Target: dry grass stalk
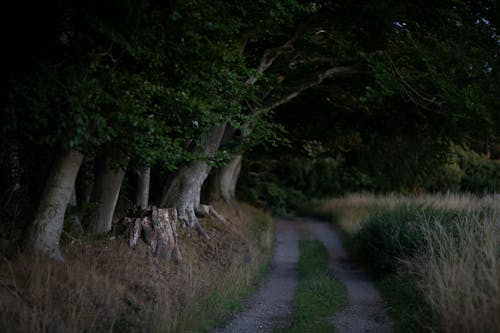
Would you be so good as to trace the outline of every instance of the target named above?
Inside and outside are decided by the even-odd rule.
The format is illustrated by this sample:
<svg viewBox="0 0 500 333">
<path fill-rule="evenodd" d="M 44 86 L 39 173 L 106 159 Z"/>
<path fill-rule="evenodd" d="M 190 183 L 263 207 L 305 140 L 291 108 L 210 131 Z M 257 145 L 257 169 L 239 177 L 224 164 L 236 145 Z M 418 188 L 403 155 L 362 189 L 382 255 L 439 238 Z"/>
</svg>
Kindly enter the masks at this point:
<svg viewBox="0 0 500 333">
<path fill-rule="evenodd" d="M 454 226 L 454 232 L 450 232 L 443 223 L 431 216 L 419 215 L 420 223 L 431 226 L 423 229 L 426 247 L 416 257 L 401 258 L 417 279 L 426 301 L 439 319 L 440 329 L 449 332 L 500 332 L 500 199 L 498 194 L 480 197 L 468 194 L 450 194 L 415 196 L 376 196 L 368 194 L 353 194 L 343 198 L 327 200 L 321 203 L 318 208 L 321 212 L 331 214 L 339 226 L 348 233 L 355 234 L 361 227 L 362 221 L 380 209 L 393 208 L 400 205 L 410 205 L 423 208 L 430 207 L 459 212 L 460 218 Z"/>
<path fill-rule="evenodd" d="M 341 198 L 323 200 L 314 209 L 321 214 L 326 216 L 333 215 L 333 218 L 344 231 L 350 234 L 356 233 L 361 227 L 361 222 L 378 210 L 385 208 L 392 208 L 402 205 L 412 205 L 422 207 L 432 207 L 447 210 L 476 211 L 482 208 L 488 208 L 500 213 L 500 200 L 499 195 L 476 196 L 471 194 L 460 194 L 452 193 L 433 195 L 409 196 L 398 195 L 394 194 L 379 196 L 367 193 L 353 193 Z"/>
<path fill-rule="evenodd" d="M 0 332 L 63 332 L 142 331 L 181 332 L 191 328 L 199 329 L 204 320 L 220 313 L 214 313 L 213 294 L 220 298 L 238 295 L 255 280 L 255 274 L 263 265 L 270 253 L 272 238 L 270 231 L 265 231 L 266 236 L 258 238 L 252 230 L 255 218 L 267 219 L 248 206 L 244 206 L 244 213 L 241 219 L 224 207 L 218 208 L 232 224 L 225 224 L 208 219 L 203 222 L 212 239 L 208 242 L 185 230 L 178 230 L 184 258 L 183 263 L 177 264 L 151 257 L 146 246 L 140 242 L 135 249 L 130 249 L 125 239 L 103 238 L 91 240 L 79 240 L 64 247 L 67 264 L 57 263 L 43 259 L 20 256 L 13 262 L 0 263 Z"/>
<path fill-rule="evenodd" d="M 457 234 L 452 236 L 440 222 L 435 222 L 435 229 L 424 229 L 425 237 L 427 246 L 420 255 L 407 261 L 407 265 L 412 273 L 416 276 L 427 302 L 440 317 L 440 327 L 446 332 L 500 332 L 500 326 L 500 232 L 500 220 L 498 215 L 494 214 L 483 216 L 471 211 L 456 223 Z"/>
</svg>

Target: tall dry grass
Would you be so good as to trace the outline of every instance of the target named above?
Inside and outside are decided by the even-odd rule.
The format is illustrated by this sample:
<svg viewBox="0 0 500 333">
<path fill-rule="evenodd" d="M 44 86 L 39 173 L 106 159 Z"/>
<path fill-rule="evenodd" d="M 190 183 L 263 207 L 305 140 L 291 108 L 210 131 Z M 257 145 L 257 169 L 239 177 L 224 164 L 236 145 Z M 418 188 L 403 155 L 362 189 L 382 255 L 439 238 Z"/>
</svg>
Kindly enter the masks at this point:
<svg viewBox="0 0 500 333">
<path fill-rule="evenodd" d="M 308 209 L 316 215 L 330 218 L 347 234 L 354 239 L 363 226 L 365 222 L 375 223 L 379 220 L 387 224 L 389 216 L 399 216 L 382 212 L 407 211 L 411 214 L 407 225 L 394 221 L 398 228 L 417 228 L 411 232 L 418 232 L 419 247 L 411 253 L 396 259 L 403 263 L 402 267 L 417 286 L 428 309 L 437 319 L 437 327 L 432 327 L 435 323 L 428 318 L 418 318 L 424 327 L 450 332 L 500 332 L 500 195 L 492 195 L 480 197 L 468 194 L 452 194 L 413 196 L 400 196 L 396 195 L 378 196 L 367 194 L 353 194 L 342 198 L 321 201 Z M 440 211 L 454 213 L 440 216 L 431 214 Z M 363 241 L 369 241 L 370 234 L 365 231 Z M 450 220 L 441 220 L 446 216 L 456 216 Z M 371 230 L 379 231 L 371 224 Z M 386 236 L 384 242 L 393 238 Z M 401 207 L 410 207 L 401 211 Z M 371 218 L 377 216 L 385 216 L 381 218 Z"/>
<path fill-rule="evenodd" d="M 478 196 L 470 194 L 460 193 L 451 193 L 430 195 L 408 196 L 395 194 L 383 195 L 376 195 L 368 193 L 352 193 L 340 198 L 322 200 L 311 204 L 304 208 L 305 213 L 314 215 L 331 220 L 337 224 L 342 230 L 348 234 L 355 234 L 361 227 L 362 222 L 375 213 L 383 209 L 392 209 L 398 206 L 406 205 L 410 205 L 424 208 L 428 207 L 447 210 L 471 212 L 486 208 L 500 212 L 500 194 L 495 194 L 484 196 Z"/>
<path fill-rule="evenodd" d="M 40 258 L 19 256 L 13 261 L 3 261 L 0 265 L 0 332 L 161 332 L 205 331 L 215 325 L 226 316 L 237 309 L 240 298 L 254 286 L 259 274 L 270 257 L 273 237 L 269 217 L 245 205 L 241 218 L 223 207 L 218 207 L 232 222 L 228 226 L 208 219 L 203 222 L 212 238 L 207 242 L 186 230 L 179 230 L 183 263 L 177 264 L 158 260 L 150 256 L 145 246 L 139 246 L 133 250 L 129 248 L 126 241 L 117 237 L 73 240 L 63 248 L 67 263 L 63 264 Z"/>
<path fill-rule="evenodd" d="M 439 327 L 446 332 L 500 332 L 500 222 L 499 215 L 493 213 L 485 215 L 474 211 L 462 216 L 455 222 L 453 234 L 449 232 L 448 228 L 439 221 L 435 221 L 432 229 L 423 229 L 425 246 L 417 256 L 406 259 L 406 264 L 410 271 L 416 278 L 419 287 L 425 297 L 425 301 L 438 316 L 439 320 Z"/>
</svg>

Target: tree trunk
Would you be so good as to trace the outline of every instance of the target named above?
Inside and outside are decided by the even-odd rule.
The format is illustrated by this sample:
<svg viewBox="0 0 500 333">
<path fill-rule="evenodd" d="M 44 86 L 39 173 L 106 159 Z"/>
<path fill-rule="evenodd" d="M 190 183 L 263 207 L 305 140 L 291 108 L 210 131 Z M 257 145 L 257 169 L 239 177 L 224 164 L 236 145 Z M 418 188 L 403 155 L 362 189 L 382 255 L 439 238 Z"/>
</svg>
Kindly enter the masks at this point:
<svg viewBox="0 0 500 333">
<path fill-rule="evenodd" d="M 232 206 L 236 208 L 237 206 L 235 192 L 236 194 L 236 189 L 237 183 L 241 169 L 242 157 L 243 156 L 239 155 L 234 157 L 231 161 L 221 168 L 218 174 L 218 178 L 221 195 L 222 199 L 227 203 Z"/>
<path fill-rule="evenodd" d="M 150 178 L 150 171 L 151 171 L 150 167 L 145 167 L 140 170 L 138 180 L 136 196 L 135 205 L 145 210 L 148 206 L 149 200 Z"/>
<path fill-rule="evenodd" d="M 123 168 L 115 168 L 112 164 L 113 160 L 109 156 L 104 159 L 102 164 L 98 166 L 91 202 L 96 203 L 97 207 L 91 216 L 88 224 L 91 232 L 97 234 L 101 234 L 109 232 L 111 229 L 113 216 L 119 194 L 126 170 Z"/>
<path fill-rule="evenodd" d="M 73 190 L 76 177 L 84 156 L 76 150 L 70 149 L 59 156 L 52 168 L 50 175 L 43 192 L 33 225 L 30 233 L 29 248 L 37 252 L 48 256 L 57 260 L 64 261 L 59 246 L 60 236 L 63 228 L 65 212 Z"/>
<path fill-rule="evenodd" d="M 155 208 L 150 209 L 136 211 L 136 217 L 127 217 L 123 219 L 127 226 L 130 247 L 135 248 L 139 239 L 142 238 L 151 251 L 152 255 L 162 258 L 163 259 L 172 258 L 178 263 L 182 258 L 180 252 L 177 233 L 176 229 L 177 213 L 174 208 L 161 209 Z"/>
<path fill-rule="evenodd" d="M 69 231 L 72 233 L 76 233 L 78 234 L 83 233 L 83 228 L 79 217 L 75 214 L 74 214 L 69 217 Z M 76 190 L 76 185 L 74 185 L 72 190 L 68 204 L 69 207 L 76 207 L 77 205 Z M 81 166 L 80 169 L 81 171 Z"/>
<path fill-rule="evenodd" d="M 236 191 L 236 187 L 241 168 L 242 157 L 241 155 L 237 155 L 225 165 L 219 169 L 214 171 L 210 177 L 210 181 L 206 189 L 204 199 L 211 202 L 222 199 L 228 204 L 235 209 L 238 209 L 235 193 Z"/>
<path fill-rule="evenodd" d="M 209 187 L 206 191 L 208 201 L 216 201 L 222 199 L 229 205 L 238 211 L 239 209 L 235 195 L 236 187 L 241 169 L 242 155 L 237 155 L 225 165 L 218 170 L 215 171 L 211 177 L 208 187 Z M 225 145 L 233 139 L 236 133 L 236 129 L 232 126 L 228 126 L 221 142 L 221 145 Z M 241 134 L 243 138 L 249 135 L 244 128 Z"/>
<path fill-rule="evenodd" d="M 222 197 L 220 186 L 220 168 L 212 170 L 204 184 L 202 190 L 202 202 L 207 203 L 214 202 L 220 200 Z"/>
<path fill-rule="evenodd" d="M 160 204 L 163 207 L 172 207 L 177 209 L 178 218 L 182 226 L 194 228 L 203 236 L 208 237 L 198 220 L 195 213 L 200 204 L 201 188 L 211 169 L 208 163 L 203 161 L 194 161 L 187 165 L 182 167 L 171 176 L 164 190 Z M 211 156 L 217 152 L 219 148 L 221 140 L 225 130 L 226 124 L 214 125 L 207 134 L 205 138 L 205 143 L 196 150 L 202 153 Z"/>
<path fill-rule="evenodd" d="M 95 177 L 95 158 L 85 157 L 80 168 L 78 176 L 76 180 L 76 196 L 80 203 L 87 204 L 90 202 L 94 185 Z"/>
</svg>

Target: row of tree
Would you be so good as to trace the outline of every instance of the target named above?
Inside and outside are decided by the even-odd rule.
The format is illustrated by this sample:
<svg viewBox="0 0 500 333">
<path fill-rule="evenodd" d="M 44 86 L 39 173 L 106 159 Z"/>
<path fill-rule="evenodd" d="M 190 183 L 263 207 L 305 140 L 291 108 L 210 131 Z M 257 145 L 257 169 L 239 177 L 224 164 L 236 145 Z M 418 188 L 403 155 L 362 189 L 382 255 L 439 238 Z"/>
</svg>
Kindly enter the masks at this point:
<svg viewBox="0 0 500 333">
<path fill-rule="evenodd" d="M 325 95 L 328 100 L 364 112 L 372 112 L 382 119 L 403 106 L 411 111 L 401 119 L 417 119 L 418 127 L 435 136 L 469 138 L 480 129 L 483 136 L 494 136 L 498 105 L 495 95 L 499 44 L 496 32 L 497 13 L 494 2 L 455 1 L 431 2 L 362 1 L 350 4 L 340 1 L 263 0 L 237 2 L 192 0 L 182 1 L 119 1 L 107 0 L 21 4 L 13 2 L 4 3 L 0 12 L 6 52 L 2 65 L 3 83 L 1 88 L 3 180 L 13 192 L 28 188 L 38 167 L 42 172 L 44 186 L 34 187 L 40 198 L 29 227 L 28 248 L 61 260 L 59 243 L 68 204 L 87 200 L 96 204 L 84 224 L 90 232 L 101 234 L 110 231 L 117 201 L 127 170 L 133 170 L 139 174 L 134 205 L 147 207 L 152 167 L 169 174 L 156 201 L 162 207 L 176 207 L 181 224 L 206 235 L 195 214 L 200 205 L 202 187 L 211 172 L 209 197 L 233 204 L 243 153 L 250 147 L 263 142 L 277 143 L 282 129 L 271 117 L 273 110 L 318 86 L 327 87 Z M 20 175 L 27 172 L 33 156 L 44 163 L 31 167 L 31 177 L 23 182 Z M 89 190 L 75 189 L 76 178 L 85 178 L 80 184 L 90 183 Z M 346 103 L 345 92 L 356 100 Z M 89 164 L 96 164 L 91 172 L 84 166 Z M 42 151 L 49 159 L 39 158 Z"/>
</svg>

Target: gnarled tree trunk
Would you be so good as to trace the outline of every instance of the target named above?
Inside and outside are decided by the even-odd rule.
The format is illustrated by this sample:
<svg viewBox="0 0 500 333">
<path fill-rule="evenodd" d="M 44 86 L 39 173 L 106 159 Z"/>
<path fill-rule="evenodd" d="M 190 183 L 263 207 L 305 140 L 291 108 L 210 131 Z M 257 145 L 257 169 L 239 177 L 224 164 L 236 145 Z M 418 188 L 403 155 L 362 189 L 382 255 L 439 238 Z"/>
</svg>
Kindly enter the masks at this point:
<svg viewBox="0 0 500 333">
<path fill-rule="evenodd" d="M 242 156 L 238 155 L 225 165 L 221 169 L 219 173 L 219 177 L 221 193 L 223 200 L 232 205 L 236 204 L 236 195 L 235 197 L 237 183 L 241 170 Z"/>
<path fill-rule="evenodd" d="M 178 219 L 184 227 L 190 227 L 195 229 L 203 236 L 208 237 L 198 220 L 195 213 L 200 204 L 201 188 L 211 169 L 208 163 L 203 161 L 195 161 L 182 167 L 171 176 L 164 190 L 160 204 L 163 207 L 172 207 L 177 209 Z M 209 156 L 213 155 L 218 151 L 223 134 L 225 130 L 226 124 L 212 126 L 205 138 L 203 146 L 197 147 L 198 151 Z"/>
<path fill-rule="evenodd" d="M 135 212 L 136 217 L 127 217 L 123 219 L 127 226 L 130 247 L 135 248 L 138 241 L 141 237 L 150 249 L 152 254 L 163 259 L 167 258 L 171 258 L 178 263 L 182 258 L 180 252 L 177 233 L 176 229 L 177 213 L 174 208 L 160 209 L 154 207 L 146 210 L 141 209 Z"/>
<path fill-rule="evenodd" d="M 236 189 L 237 183 L 241 169 L 242 157 L 241 155 L 237 155 L 225 165 L 219 169 L 215 171 L 211 177 L 210 187 L 208 190 L 208 197 L 210 201 L 214 201 L 222 199 L 233 208 L 238 209 L 236 198 Z"/>
<path fill-rule="evenodd" d="M 41 198 L 37 213 L 31 231 L 28 246 L 34 251 L 58 260 L 63 260 L 59 246 L 60 236 L 63 228 L 65 212 L 72 193 L 74 189 L 74 184 L 84 156 L 78 150 L 70 149 L 59 156 L 53 166 L 48 180 Z"/>
<path fill-rule="evenodd" d="M 138 179 L 136 196 L 135 205 L 145 210 L 148 206 L 149 200 L 150 178 L 150 171 L 151 171 L 150 167 L 144 167 L 140 170 Z"/>
<path fill-rule="evenodd" d="M 225 165 L 212 173 L 205 194 L 208 201 L 216 201 L 222 199 L 233 208 L 239 211 L 239 207 L 237 203 L 235 194 L 237 183 L 241 169 L 242 155 L 236 155 Z M 221 146 L 228 144 L 234 137 L 236 133 L 236 128 L 228 125 L 221 142 Z M 247 136 L 247 132 L 244 128 L 241 134 L 243 138 Z"/>
<path fill-rule="evenodd" d="M 91 216 L 88 223 L 90 231 L 96 234 L 101 234 L 109 232 L 111 229 L 113 216 L 119 194 L 126 170 L 123 168 L 116 168 L 112 163 L 112 154 L 104 158 L 101 165 L 97 167 L 95 181 L 92 195 L 91 202 L 96 203 L 97 207 Z"/>
</svg>

